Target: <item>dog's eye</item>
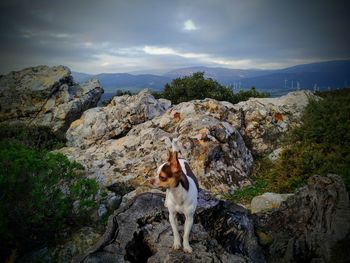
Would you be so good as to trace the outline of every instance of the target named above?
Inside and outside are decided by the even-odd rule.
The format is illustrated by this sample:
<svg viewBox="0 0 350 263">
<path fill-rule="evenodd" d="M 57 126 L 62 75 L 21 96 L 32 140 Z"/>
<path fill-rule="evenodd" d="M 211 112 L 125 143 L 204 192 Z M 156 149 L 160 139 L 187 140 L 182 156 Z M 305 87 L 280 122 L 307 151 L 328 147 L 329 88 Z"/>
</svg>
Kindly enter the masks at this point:
<svg viewBox="0 0 350 263">
<path fill-rule="evenodd" d="M 168 179 L 166 177 L 160 176 L 159 177 L 160 181 L 166 181 Z"/>
</svg>

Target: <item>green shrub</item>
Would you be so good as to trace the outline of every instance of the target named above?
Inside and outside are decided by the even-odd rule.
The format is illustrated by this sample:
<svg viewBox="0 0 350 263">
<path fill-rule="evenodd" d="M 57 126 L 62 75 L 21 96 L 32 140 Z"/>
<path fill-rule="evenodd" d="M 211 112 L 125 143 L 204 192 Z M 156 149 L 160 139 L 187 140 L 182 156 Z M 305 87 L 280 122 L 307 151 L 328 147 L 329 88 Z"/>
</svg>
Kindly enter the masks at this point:
<svg viewBox="0 0 350 263">
<path fill-rule="evenodd" d="M 97 191 L 97 185 L 95 181 L 83 177 L 83 168 L 79 163 L 69 161 L 64 155 L 31 149 L 15 140 L 0 140 L 0 240 L 2 253 L 6 253 L 11 249 L 16 248 L 21 252 L 29 250 L 40 245 L 54 241 L 57 234 L 69 226 L 74 226 L 86 219 L 87 211 L 96 205 L 92 202 Z M 80 200 L 80 210 L 77 214 L 73 212 L 73 204 L 74 200 Z"/>
<path fill-rule="evenodd" d="M 26 145 L 31 148 L 36 149 L 43 150 L 41 149 L 51 150 L 59 148 L 64 147 L 66 142 L 65 135 L 62 133 L 57 132 L 53 132 L 49 127 L 45 126 L 27 126 L 23 124 L 0 124 L 0 139 L 15 139 Z"/>
<path fill-rule="evenodd" d="M 179 78 L 174 79 L 170 84 L 166 84 L 162 93 L 153 93 L 156 98 L 164 98 L 172 101 L 173 104 L 177 104 L 183 102 L 198 99 L 212 98 L 221 101 L 228 101 L 232 103 L 237 103 L 237 102 L 249 99 L 251 97 L 267 97 L 270 95 L 267 93 L 261 93 L 256 91 L 255 87 L 252 87 L 251 90 L 234 93 L 231 87 L 225 87 L 216 81 L 210 78 L 206 79 L 204 77 L 204 72 L 198 72 L 190 76 Z"/>
<path fill-rule="evenodd" d="M 305 184 L 307 179 L 314 174 L 325 175 L 329 173 L 334 173 L 342 175 L 348 188 L 350 187 L 350 90 L 348 89 L 343 92 L 328 93 L 321 101 L 311 100 L 305 110 L 302 116 L 302 125 L 292 130 L 286 140 L 286 148 L 271 170 L 265 175 L 269 178 L 271 187 L 275 181 L 276 184 L 275 189 L 281 191 L 293 191 L 295 188 Z"/>
</svg>

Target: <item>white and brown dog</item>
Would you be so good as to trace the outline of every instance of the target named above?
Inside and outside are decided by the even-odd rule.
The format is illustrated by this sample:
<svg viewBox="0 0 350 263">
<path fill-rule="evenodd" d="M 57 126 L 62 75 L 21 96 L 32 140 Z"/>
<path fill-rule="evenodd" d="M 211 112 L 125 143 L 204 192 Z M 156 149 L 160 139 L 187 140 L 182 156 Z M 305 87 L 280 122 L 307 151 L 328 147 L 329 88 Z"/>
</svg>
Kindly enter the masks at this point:
<svg viewBox="0 0 350 263">
<path fill-rule="evenodd" d="M 167 207 L 169 212 L 169 219 L 172 229 L 174 238 L 173 249 L 181 249 L 181 239 L 178 230 L 177 217 L 177 213 L 181 213 L 185 215 L 185 220 L 183 240 L 183 248 L 184 252 L 191 253 L 192 249 L 189 243 L 189 236 L 193 223 L 193 219 L 197 204 L 197 199 L 199 187 L 196 179 L 187 161 L 178 157 L 178 153 L 173 141 L 173 147 L 172 152 L 168 151 L 168 161 L 162 164 L 157 170 L 157 176 L 149 181 L 151 185 L 159 187 L 166 188 L 166 192 L 165 207 Z"/>
</svg>

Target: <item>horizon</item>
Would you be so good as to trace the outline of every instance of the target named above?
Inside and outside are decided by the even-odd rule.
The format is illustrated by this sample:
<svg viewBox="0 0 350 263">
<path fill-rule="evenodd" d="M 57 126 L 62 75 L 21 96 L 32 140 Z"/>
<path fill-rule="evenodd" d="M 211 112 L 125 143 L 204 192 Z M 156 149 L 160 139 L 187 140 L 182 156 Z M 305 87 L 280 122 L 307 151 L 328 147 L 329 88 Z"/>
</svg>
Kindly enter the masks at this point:
<svg viewBox="0 0 350 263">
<path fill-rule="evenodd" d="M 26 2 L 5 0 L 0 3 L 1 36 L 0 49 L 2 60 L 0 67 L 0 74 L 37 65 L 66 65 L 73 71 L 91 74 L 111 73 L 148 74 L 163 74 L 174 69 L 200 66 L 214 68 L 275 70 L 303 64 L 350 59 L 350 38 L 347 27 L 350 22 L 348 2 L 338 1 L 334 3 L 327 1 L 303 1 L 283 2 L 274 0 L 262 1 L 193 1 L 189 3 L 182 0 L 171 2 L 153 0 L 145 2 L 135 0 L 127 2 L 106 0 L 97 3 L 91 0 L 70 2 L 66 0 L 55 2 L 40 0 Z"/>
<path fill-rule="evenodd" d="M 83 72 L 77 71 L 69 67 L 71 71 L 71 72 L 85 74 L 91 75 L 108 74 L 120 74 L 141 75 L 159 75 L 161 76 L 176 70 L 186 69 L 197 68 L 203 68 L 218 69 L 239 70 L 245 70 L 249 71 L 249 70 L 253 71 L 254 70 L 258 71 L 273 70 L 282 70 L 293 67 L 306 65 L 313 64 L 332 62 L 346 61 L 350 60 L 350 58 L 345 58 L 343 59 L 332 60 L 318 61 L 308 63 L 298 64 L 297 64 L 286 67 L 269 69 L 257 68 L 249 68 L 245 69 L 239 68 L 234 68 L 215 66 L 205 66 L 201 65 L 195 66 L 189 66 L 177 68 L 168 69 L 163 72 L 165 73 L 149 73 L 141 71 L 140 72 L 136 71 L 124 72 L 113 72 L 115 71 L 107 72 L 99 72 L 95 73 Z M 55 66 L 60 66 L 58 65 L 52 65 Z M 66 65 L 61 65 L 64 66 Z"/>
</svg>

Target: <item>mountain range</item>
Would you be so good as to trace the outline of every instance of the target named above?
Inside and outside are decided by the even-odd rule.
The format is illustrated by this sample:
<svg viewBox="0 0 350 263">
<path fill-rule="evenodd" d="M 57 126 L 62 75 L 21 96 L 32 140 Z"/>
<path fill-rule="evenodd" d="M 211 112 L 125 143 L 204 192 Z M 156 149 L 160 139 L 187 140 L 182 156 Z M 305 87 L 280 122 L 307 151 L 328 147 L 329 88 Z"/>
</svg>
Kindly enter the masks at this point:
<svg viewBox="0 0 350 263">
<path fill-rule="evenodd" d="M 72 72 L 73 78 L 78 82 L 83 82 L 95 76 L 100 82 L 105 91 L 104 97 L 111 96 L 107 94 L 113 94 L 118 90 L 128 90 L 136 92 L 146 87 L 154 91 L 158 91 L 162 90 L 165 84 L 170 82 L 175 78 L 192 75 L 195 72 L 205 72 L 205 77 L 215 79 L 220 83 L 227 86 L 232 86 L 235 90 L 248 89 L 254 85 L 258 91 L 270 92 L 272 96 L 278 96 L 297 89 L 315 89 L 322 90 L 350 86 L 350 60 L 338 60 L 298 65 L 282 69 L 273 70 L 249 69 L 235 69 L 215 67 L 216 68 L 206 67 L 191 67 L 172 70 L 163 75 L 143 74 L 115 73 L 103 73 L 94 75 L 76 72 Z"/>
</svg>

